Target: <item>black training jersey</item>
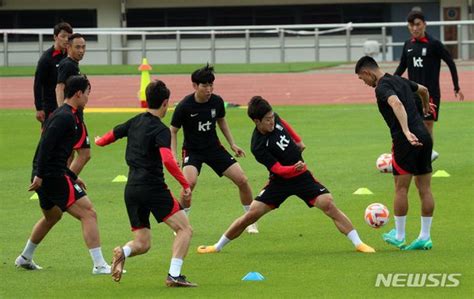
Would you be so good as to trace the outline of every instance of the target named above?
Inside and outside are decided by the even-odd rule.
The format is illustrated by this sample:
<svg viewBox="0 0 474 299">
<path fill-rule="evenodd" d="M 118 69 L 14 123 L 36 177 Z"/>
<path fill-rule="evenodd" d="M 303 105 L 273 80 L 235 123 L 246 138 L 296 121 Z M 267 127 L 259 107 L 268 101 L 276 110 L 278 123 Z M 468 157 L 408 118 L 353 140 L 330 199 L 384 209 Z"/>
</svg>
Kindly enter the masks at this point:
<svg viewBox="0 0 474 299">
<path fill-rule="evenodd" d="M 418 90 L 418 84 L 404 78 L 397 76 L 393 76 L 389 74 L 385 74 L 379 81 L 375 89 L 375 93 L 377 98 L 377 102 L 379 110 L 390 129 L 391 135 L 393 139 L 401 138 L 405 138 L 399 122 L 392 108 L 388 102 L 388 98 L 393 95 L 397 96 L 403 105 L 406 111 L 408 126 L 411 132 L 415 134 L 427 132 L 417 106 L 414 92 Z"/>
<path fill-rule="evenodd" d="M 71 76 L 76 75 L 80 75 L 81 73 L 79 67 L 79 63 L 73 59 L 69 57 L 67 57 L 67 58 L 61 61 L 58 68 L 57 84 L 61 83 L 65 84 L 66 80 Z"/>
<path fill-rule="evenodd" d="M 54 45 L 42 54 L 38 62 L 36 69 L 34 81 L 34 90 L 35 106 L 37 111 L 43 110 L 49 112 L 54 111 L 57 107 L 56 95 L 55 90 L 58 74 L 58 68 L 60 63 L 67 55 L 59 50 L 54 50 Z"/>
<path fill-rule="evenodd" d="M 441 59 L 447 64 L 450 70 L 455 91 L 459 91 L 458 76 L 456 66 L 451 56 L 442 43 L 438 40 L 427 34 L 426 33 L 425 37 L 419 40 L 413 38 L 405 42 L 399 66 L 395 72 L 395 75 L 401 76 L 408 67 L 408 78 L 413 81 L 427 87 L 431 96 L 436 98 L 440 98 L 440 91 L 439 80 Z"/>
<path fill-rule="evenodd" d="M 126 160 L 129 167 L 129 175 L 127 184 L 132 185 L 153 185 L 164 186 L 163 162 L 158 148 L 162 147 L 171 148 L 171 134 L 169 128 L 163 124 L 159 117 L 155 116 L 147 112 L 138 115 L 132 118 L 123 124 L 117 126 L 113 129 L 114 135 L 116 139 L 127 137 Z"/>
<path fill-rule="evenodd" d="M 188 150 L 206 150 L 220 146 L 220 142 L 217 136 L 216 127 L 216 123 L 217 119 L 225 117 L 225 112 L 224 101 L 220 96 L 213 94 L 207 102 L 203 103 L 199 103 L 195 101 L 194 94 L 190 94 L 183 99 L 177 106 L 172 117 L 171 125 L 177 128 L 183 127 L 184 135 L 183 149 Z"/>
<path fill-rule="evenodd" d="M 48 119 L 44 125 L 42 134 L 33 159 L 33 175 L 40 177 L 54 177 L 61 176 L 68 172 L 67 161 L 73 150 L 74 145 L 81 136 L 82 120 L 78 116 L 78 111 L 69 105 L 65 104 L 55 110 L 53 114 Z"/>
<path fill-rule="evenodd" d="M 270 172 L 270 178 L 283 178 L 271 172 L 270 170 L 274 164 L 278 162 L 283 166 L 288 166 L 293 165 L 299 161 L 303 161 L 302 154 L 300 150 L 291 137 L 291 136 L 281 123 L 279 117 L 275 112 L 275 121 L 274 130 L 271 132 L 266 134 L 262 134 L 255 128 L 252 135 L 251 144 L 251 150 L 257 161 L 265 166 Z"/>
</svg>

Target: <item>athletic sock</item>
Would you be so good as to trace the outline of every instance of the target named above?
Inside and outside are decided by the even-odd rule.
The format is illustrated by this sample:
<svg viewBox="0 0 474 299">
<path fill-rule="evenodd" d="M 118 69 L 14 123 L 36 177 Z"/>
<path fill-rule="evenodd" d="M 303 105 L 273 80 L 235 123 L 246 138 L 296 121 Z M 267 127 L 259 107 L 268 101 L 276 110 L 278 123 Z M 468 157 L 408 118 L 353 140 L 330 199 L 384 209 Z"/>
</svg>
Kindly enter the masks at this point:
<svg viewBox="0 0 474 299">
<path fill-rule="evenodd" d="M 356 230 L 354 229 L 348 233 L 347 236 L 352 242 L 356 247 L 361 244 L 362 244 L 362 242 Z"/>
<path fill-rule="evenodd" d="M 222 235 L 218 242 L 214 245 L 217 251 L 221 251 L 224 246 L 232 240 L 228 239 L 225 235 Z"/>
<path fill-rule="evenodd" d="M 103 257 L 101 249 L 101 247 L 99 247 L 95 248 L 89 249 L 89 251 L 95 267 L 103 266 L 107 264 Z"/>
<path fill-rule="evenodd" d="M 32 242 L 28 239 L 28 240 L 24 249 L 22 253 L 21 254 L 24 258 L 28 260 L 32 260 L 33 255 L 38 245 Z"/>
<path fill-rule="evenodd" d="M 395 221 L 396 233 L 396 239 L 399 241 L 401 241 L 405 239 L 405 234 L 406 220 L 406 216 L 394 216 Z"/>
<path fill-rule="evenodd" d="M 132 248 L 130 246 L 126 245 L 122 247 L 122 248 L 125 258 L 129 257 L 132 251 Z"/>
<path fill-rule="evenodd" d="M 169 270 L 169 274 L 174 277 L 178 277 L 179 276 L 181 272 L 181 268 L 183 263 L 183 260 L 178 258 L 172 258 L 171 261 Z"/>
<path fill-rule="evenodd" d="M 428 240 L 430 237 L 430 230 L 432 222 L 432 218 L 434 217 L 423 217 L 422 215 L 421 220 L 421 230 L 418 239 L 424 240 Z"/>
</svg>

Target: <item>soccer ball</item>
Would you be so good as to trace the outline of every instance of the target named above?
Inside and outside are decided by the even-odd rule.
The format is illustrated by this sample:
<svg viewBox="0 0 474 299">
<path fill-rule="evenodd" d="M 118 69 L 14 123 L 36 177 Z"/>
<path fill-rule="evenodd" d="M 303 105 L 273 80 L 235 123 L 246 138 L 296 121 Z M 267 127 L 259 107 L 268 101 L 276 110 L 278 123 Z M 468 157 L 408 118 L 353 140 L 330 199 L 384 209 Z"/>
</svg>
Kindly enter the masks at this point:
<svg viewBox="0 0 474 299">
<path fill-rule="evenodd" d="M 393 171 L 392 164 L 392 154 L 386 153 L 384 153 L 379 156 L 376 162 L 376 166 L 379 171 L 383 173 L 390 173 Z"/>
<path fill-rule="evenodd" d="M 377 203 L 373 203 L 368 206 L 365 211 L 365 216 L 364 216 L 366 223 L 370 226 L 374 228 L 379 228 L 388 223 L 389 219 L 389 210 L 383 204 Z"/>
</svg>

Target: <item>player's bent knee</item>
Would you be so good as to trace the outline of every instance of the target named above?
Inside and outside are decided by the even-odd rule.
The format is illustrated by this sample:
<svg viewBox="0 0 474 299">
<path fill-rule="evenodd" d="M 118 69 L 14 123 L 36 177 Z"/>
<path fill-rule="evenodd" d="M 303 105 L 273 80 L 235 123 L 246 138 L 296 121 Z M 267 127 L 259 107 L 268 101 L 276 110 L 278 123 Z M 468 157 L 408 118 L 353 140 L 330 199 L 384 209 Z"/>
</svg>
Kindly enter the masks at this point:
<svg viewBox="0 0 474 299">
<path fill-rule="evenodd" d="M 240 175 L 242 176 L 237 177 L 234 182 L 235 182 L 236 185 L 240 187 L 240 186 L 244 186 L 248 184 L 248 178 L 244 175 Z"/>
</svg>

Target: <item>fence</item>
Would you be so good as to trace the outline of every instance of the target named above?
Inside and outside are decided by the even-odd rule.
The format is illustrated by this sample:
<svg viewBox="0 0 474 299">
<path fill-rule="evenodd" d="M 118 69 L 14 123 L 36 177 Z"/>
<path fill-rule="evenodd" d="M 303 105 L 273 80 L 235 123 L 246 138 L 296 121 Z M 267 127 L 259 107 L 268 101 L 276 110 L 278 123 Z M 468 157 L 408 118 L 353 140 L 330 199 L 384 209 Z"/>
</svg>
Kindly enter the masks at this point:
<svg viewBox="0 0 474 299">
<path fill-rule="evenodd" d="M 358 23 L 307 25 L 242 26 L 194 27 L 140 28 L 75 28 L 79 32 L 86 35 L 98 35 L 98 43 L 93 47 L 88 47 L 87 52 L 100 52 L 106 54 L 106 64 L 112 64 L 112 54 L 118 51 L 123 58 L 126 53 L 134 51 L 141 52 L 141 57 L 146 57 L 148 52 L 163 51 L 172 51 L 176 53 L 175 64 L 183 64 L 183 51 L 210 51 L 210 63 L 216 63 L 216 51 L 240 51 L 245 53 L 245 63 L 252 63 L 252 52 L 259 50 L 279 50 L 279 62 L 285 62 L 287 52 L 293 49 L 309 49 L 314 51 L 314 61 L 320 61 L 320 50 L 325 49 L 345 49 L 345 57 L 332 59 L 351 61 L 351 49 L 364 47 L 364 42 L 353 42 L 353 36 L 362 37 L 351 32 L 357 29 L 365 29 L 380 30 L 375 34 L 370 36 L 380 41 L 381 58 L 383 61 L 387 60 L 387 53 L 395 47 L 402 47 L 404 42 L 393 42 L 387 32 L 388 28 L 401 27 L 406 27 L 406 23 L 398 22 L 396 23 Z M 3 65 L 8 67 L 10 55 L 21 53 L 37 53 L 41 54 L 44 50 L 44 35 L 51 35 L 52 29 L 0 29 L 3 39 Z M 471 39 L 474 20 L 464 21 L 447 21 L 429 22 L 429 26 L 457 26 L 457 41 L 442 41 L 446 45 L 458 45 L 458 57 L 463 57 L 464 51 L 468 51 L 470 46 L 474 44 L 474 40 Z M 9 46 L 9 38 L 11 34 L 30 35 L 38 35 L 38 44 L 36 48 L 18 47 L 12 50 Z M 170 39 L 170 35 L 174 39 L 174 43 L 163 46 L 150 45 L 150 38 L 154 37 Z M 191 37 L 208 38 L 208 45 L 187 45 L 183 42 Z M 343 36 L 342 42 L 320 43 L 320 37 L 324 35 L 334 35 Z M 240 39 L 237 44 L 229 45 L 216 45 L 216 40 L 222 37 L 230 37 Z M 264 42 L 256 43 L 252 41 L 257 37 L 274 37 Z M 305 37 L 304 42 L 296 43 L 291 42 L 291 37 Z M 141 43 L 127 42 L 127 37 L 138 37 Z M 119 42 L 112 43 L 114 39 Z"/>
</svg>

